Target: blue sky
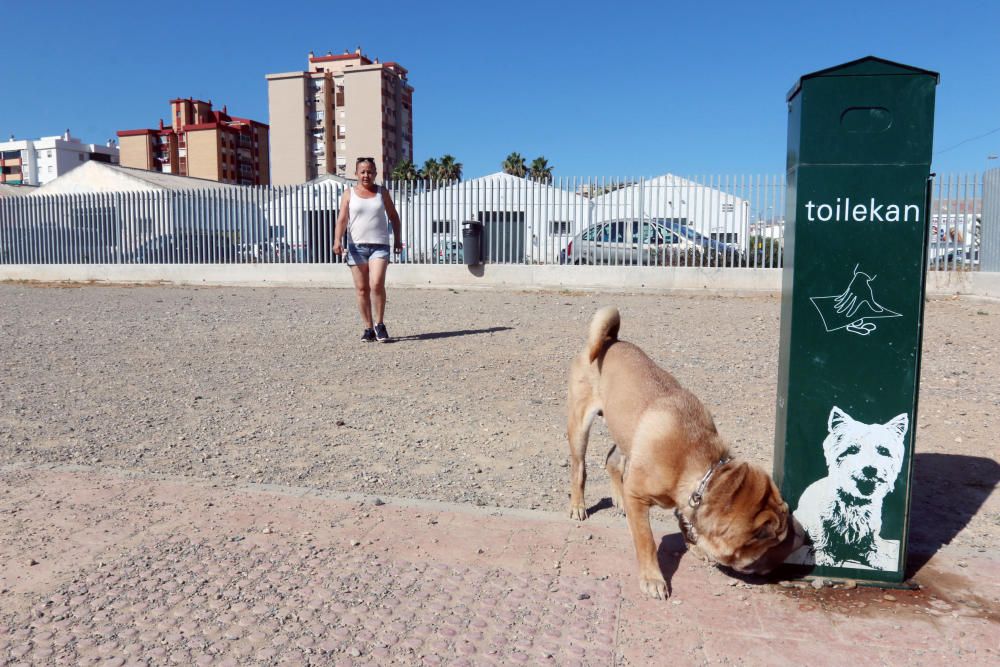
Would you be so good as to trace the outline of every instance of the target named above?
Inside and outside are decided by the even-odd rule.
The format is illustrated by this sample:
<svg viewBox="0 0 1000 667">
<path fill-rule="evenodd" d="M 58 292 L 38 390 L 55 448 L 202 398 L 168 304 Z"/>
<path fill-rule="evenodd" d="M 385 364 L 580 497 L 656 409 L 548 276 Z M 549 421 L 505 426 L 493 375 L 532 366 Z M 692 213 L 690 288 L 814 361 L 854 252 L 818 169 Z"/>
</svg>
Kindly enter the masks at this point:
<svg viewBox="0 0 1000 667">
<path fill-rule="evenodd" d="M 984 0 L 807 3 L 801 2 L 519 2 L 497 3 L 453 2 L 308 3 L 175 1 L 170 3 L 58 0 L 0 1 L 6 57 L 0 71 L 0 137 L 30 138 L 61 133 L 66 127 L 86 142 L 103 142 L 118 130 L 153 126 L 168 114 L 170 98 L 192 96 L 228 105 L 229 113 L 267 122 L 266 73 L 304 70 L 308 51 L 337 53 L 361 45 L 367 56 L 396 61 L 409 69 L 414 95 L 415 162 L 451 152 L 464 165 L 466 178 L 494 172 L 508 152 L 517 151 L 528 159 L 545 155 L 559 176 L 616 176 L 775 173 L 783 172 L 786 141 L 785 95 L 800 75 L 870 54 L 942 73 L 937 95 L 933 168 L 940 173 L 977 171 L 1000 164 L 1000 129 L 1000 3 Z"/>
</svg>

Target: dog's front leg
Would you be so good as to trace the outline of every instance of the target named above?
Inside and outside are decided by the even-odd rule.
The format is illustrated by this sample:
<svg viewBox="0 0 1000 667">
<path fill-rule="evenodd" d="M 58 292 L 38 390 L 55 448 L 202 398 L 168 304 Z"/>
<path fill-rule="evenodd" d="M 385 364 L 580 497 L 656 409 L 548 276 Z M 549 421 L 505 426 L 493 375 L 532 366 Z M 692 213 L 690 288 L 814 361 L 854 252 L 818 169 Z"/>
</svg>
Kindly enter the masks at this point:
<svg viewBox="0 0 1000 667">
<path fill-rule="evenodd" d="M 637 498 L 626 491 L 624 499 L 625 508 L 628 525 L 632 536 L 639 565 L 640 585 L 642 592 L 656 599 L 667 599 L 667 586 L 658 563 L 655 544 L 649 520 L 650 503 Z"/>
</svg>

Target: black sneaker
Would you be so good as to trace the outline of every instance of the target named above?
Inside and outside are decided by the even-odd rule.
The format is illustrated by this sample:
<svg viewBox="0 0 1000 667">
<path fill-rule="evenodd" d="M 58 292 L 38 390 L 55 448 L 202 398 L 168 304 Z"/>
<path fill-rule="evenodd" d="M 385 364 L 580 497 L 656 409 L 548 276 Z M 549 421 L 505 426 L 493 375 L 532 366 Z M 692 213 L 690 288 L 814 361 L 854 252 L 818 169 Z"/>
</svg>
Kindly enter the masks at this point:
<svg viewBox="0 0 1000 667">
<path fill-rule="evenodd" d="M 376 324 L 374 332 L 375 338 L 378 342 L 384 343 L 389 341 L 390 337 L 384 324 L 385 323 Z"/>
<path fill-rule="evenodd" d="M 376 335 L 375 331 L 371 328 L 366 328 L 363 333 L 361 338 L 362 342 L 372 342 L 376 340 Z"/>
</svg>

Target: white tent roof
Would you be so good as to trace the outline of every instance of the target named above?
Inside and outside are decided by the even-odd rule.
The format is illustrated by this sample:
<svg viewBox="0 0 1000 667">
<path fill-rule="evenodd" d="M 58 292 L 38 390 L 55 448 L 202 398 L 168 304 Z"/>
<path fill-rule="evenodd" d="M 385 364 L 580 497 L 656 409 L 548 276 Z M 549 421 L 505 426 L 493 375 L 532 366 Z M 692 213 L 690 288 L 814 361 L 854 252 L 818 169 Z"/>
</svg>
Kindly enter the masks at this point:
<svg viewBox="0 0 1000 667">
<path fill-rule="evenodd" d="M 332 174 L 323 174 L 307 182 L 308 185 L 319 184 L 329 182 L 340 185 L 349 186 L 357 183 L 356 179 L 349 179 Z"/>
<path fill-rule="evenodd" d="M 0 184 L 0 197 L 14 197 L 25 196 L 37 190 L 37 186 L 25 185 L 16 185 Z"/>
<path fill-rule="evenodd" d="M 474 195 L 478 199 L 481 194 L 486 200 L 497 204 L 527 205 L 531 200 L 535 203 L 556 197 L 564 205 L 569 204 L 587 207 L 590 203 L 588 199 L 576 193 L 545 183 L 523 178 L 502 172 L 496 172 L 484 176 L 450 184 L 417 194 L 413 198 L 414 202 L 419 202 L 426 198 L 433 198 L 437 200 L 444 200 L 468 194 Z M 525 201 L 526 195 L 529 200 Z"/>
<path fill-rule="evenodd" d="M 710 181 L 706 183 L 702 183 L 680 177 L 669 173 L 640 181 L 632 181 L 616 189 L 594 197 L 592 200 L 595 206 L 621 201 L 628 197 L 635 197 L 635 192 L 641 189 L 653 191 L 661 190 L 665 192 L 669 191 L 681 193 L 688 191 L 692 192 L 701 188 L 705 188 L 721 194 L 726 198 L 732 198 L 734 202 L 740 199 L 725 191 L 719 183 Z"/>
<path fill-rule="evenodd" d="M 110 164 L 92 160 L 84 163 L 74 169 L 33 191 L 31 196 L 55 194 L 70 194 L 104 192 L 152 191 L 204 189 L 234 189 L 239 187 L 210 180 L 163 173 Z"/>
<path fill-rule="evenodd" d="M 667 173 L 659 176 L 630 183 L 619 188 L 592 198 L 595 221 L 602 221 L 624 217 L 639 218 L 676 218 L 685 219 L 695 224 L 703 233 L 723 229 L 736 232 L 746 221 L 745 200 L 727 191 L 727 183 L 714 180 L 698 182 Z"/>
</svg>

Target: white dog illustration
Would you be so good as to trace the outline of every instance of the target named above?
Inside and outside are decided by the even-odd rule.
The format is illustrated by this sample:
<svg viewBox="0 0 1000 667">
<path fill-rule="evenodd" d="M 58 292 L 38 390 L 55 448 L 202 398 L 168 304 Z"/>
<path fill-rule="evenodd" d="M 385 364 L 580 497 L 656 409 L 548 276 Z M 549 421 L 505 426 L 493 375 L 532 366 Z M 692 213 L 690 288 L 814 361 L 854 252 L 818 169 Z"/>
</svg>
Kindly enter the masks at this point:
<svg viewBox="0 0 1000 667">
<path fill-rule="evenodd" d="M 829 475 L 810 485 L 801 496 L 794 514 L 809 534 L 812 544 L 793 555 L 789 562 L 850 567 L 865 569 L 895 570 L 898 566 L 899 541 L 881 539 L 883 499 L 892 490 L 902 466 L 905 450 L 904 437 L 908 427 L 908 417 L 904 412 L 885 424 L 865 424 L 854 420 L 835 405 L 828 418 L 828 435 L 822 444 Z"/>
</svg>

